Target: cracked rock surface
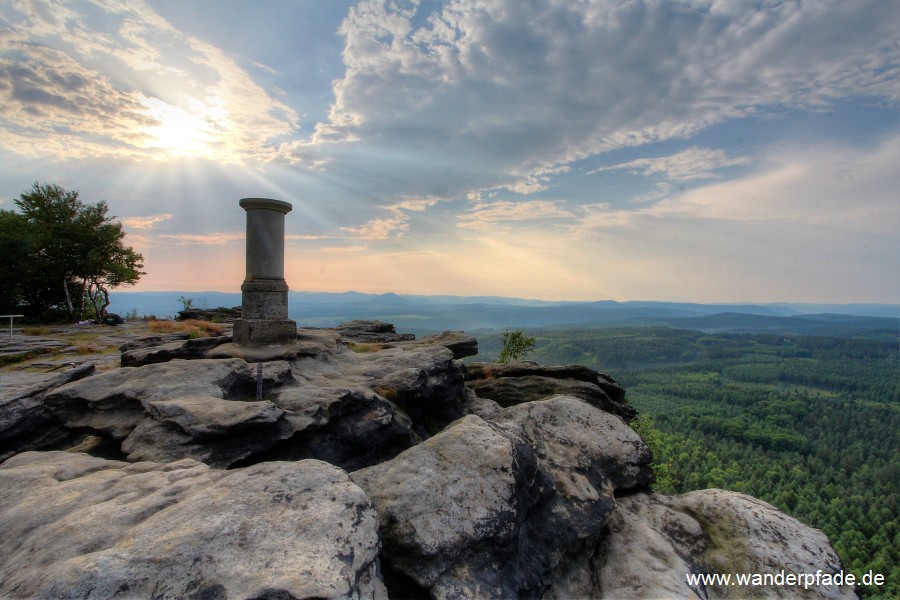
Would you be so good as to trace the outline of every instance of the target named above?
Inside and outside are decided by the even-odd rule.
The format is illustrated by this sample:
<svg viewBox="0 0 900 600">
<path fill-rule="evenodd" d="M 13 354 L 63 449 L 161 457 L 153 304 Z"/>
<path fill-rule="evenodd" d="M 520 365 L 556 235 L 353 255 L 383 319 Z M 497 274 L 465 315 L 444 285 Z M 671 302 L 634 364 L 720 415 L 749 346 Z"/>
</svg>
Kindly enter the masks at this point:
<svg viewBox="0 0 900 600">
<path fill-rule="evenodd" d="M 377 518 L 366 495 L 340 469 L 318 461 L 268 462 L 235 471 L 218 470 L 188 459 L 166 464 L 145 462 L 125 463 L 65 452 L 25 453 L 13 457 L 0 468 L 0 545 L 0 596 L 14 598 L 189 598 L 249 598 L 268 597 L 387 598 L 379 573 Z"/>
<path fill-rule="evenodd" d="M 839 570 L 840 564 L 826 537 L 761 501 L 733 492 L 710 489 L 667 498 L 648 491 L 653 480 L 649 448 L 627 424 L 636 414 L 613 378 L 579 365 L 545 366 L 529 362 L 464 365 L 460 359 L 477 353 L 477 340 L 461 332 L 446 332 L 417 340 L 385 323 L 357 321 L 335 329 L 301 329 L 295 343 L 269 347 L 237 347 L 225 337 L 201 342 L 162 336 L 122 344 L 122 367 L 99 372 L 90 364 L 4 389 L 0 407 L 0 597 L 47 598 L 587 598 L 734 597 L 735 588 L 688 586 L 685 574 Z M 847 587 L 800 590 L 809 598 L 840 598 L 854 592 Z M 790 597 L 799 590 L 769 586 L 751 590 L 759 597 Z"/>
</svg>

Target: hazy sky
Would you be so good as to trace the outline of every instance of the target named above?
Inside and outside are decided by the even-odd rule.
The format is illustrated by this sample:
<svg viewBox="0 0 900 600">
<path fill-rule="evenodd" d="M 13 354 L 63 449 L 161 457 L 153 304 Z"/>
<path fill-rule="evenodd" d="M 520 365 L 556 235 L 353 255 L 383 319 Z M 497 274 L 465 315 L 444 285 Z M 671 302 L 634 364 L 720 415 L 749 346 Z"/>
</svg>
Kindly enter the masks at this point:
<svg viewBox="0 0 900 600">
<path fill-rule="evenodd" d="M 739 301 L 900 302 L 900 3 L 895 0 L 743 1 L 432 0 L 410 1 L 265 0 L 105 0 L 62 2 L 0 0 L 0 208 L 12 209 L 14 199 L 36 180 L 78 190 L 86 202 L 105 200 L 129 232 L 126 241 L 145 255 L 147 274 L 135 290 L 237 291 L 244 276 L 243 197 L 272 197 L 295 205 L 287 217 L 286 280 L 293 290 L 505 295 L 551 299 Z"/>
</svg>

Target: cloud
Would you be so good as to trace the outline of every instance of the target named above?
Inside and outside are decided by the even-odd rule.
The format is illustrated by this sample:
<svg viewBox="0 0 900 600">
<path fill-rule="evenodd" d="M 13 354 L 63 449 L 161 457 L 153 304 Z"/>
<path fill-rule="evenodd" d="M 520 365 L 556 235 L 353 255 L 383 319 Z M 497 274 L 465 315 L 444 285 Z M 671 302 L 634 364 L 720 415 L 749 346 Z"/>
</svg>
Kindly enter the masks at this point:
<svg viewBox="0 0 900 600">
<path fill-rule="evenodd" d="M 382 240 L 394 237 L 399 237 L 410 228 L 408 224 L 409 219 L 408 215 L 401 213 L 397 213 L 390 217 L 371 220 L 362 225 L 354 226 L 341 227 L 342 231 L 346 232 L 356 239 L 371 240 Z"/>
<path fill-rule="evenodd" d="M 542 201 L 536 200 L 515 202 L 509 201 L 479 202 L 458 218 L 458 223 L 461 227 L 486 231 L 496 230 L 501 223 L 520 223 L 538 221 L 543 225 L 547 224 L 549 220 L 572 219 L 576 217 L 574 213 L 564 207 L 564 203 L 560 201 Z"/>
<path fill-rule="evenodd" d="M 219 245 L 238 240 L 243 240 L 246 235 L 242 232 L 216 232 L 218 233 L 200 234 L 162 234 L 156 237 L 161 239 L 170 240 L 181 245 Z"/>
<path fill-rule="evenodd" d="M 127 228 L 132 229 L 138 229 L 142 230 L 154 228 L 156 224 L 172 219 L 172 215 L 170 214 L 165 213 L 154 215 L 137 217 L 128 217 L 120 219 L 121 223 Z"/>
<path fill-rule="evenodd" d="M 91 11 L 102 11 L 89 20 L 82 4 L 58 5 L 40 1 L 7 3 L 9 28 L 0 31 L 0 79 L 9 83 L 0 84 L 0 130 L 4 135 L 6 149 L 30 156 L 40 155 L 60 158 L 98 156 L 166 157 L 176 155 L 203 156 L 225 162 L 274 158 L 279 152 L 272 139 L 293 133 L 300 124 L 294 109 L 271 97 L 231 56 L 214 46 L 178 31 L 144 2 L 107 0 L 95 4 Z"/>
<path fill-rule="evenodd" d="M 367 166 L 386 175 L 377 182 L 386 194 L 414 186 L 423 193 L 446 195 L 504 187 L 525 193 L 546 189 L 542 174 L 612 149 L 689 136 L 716 123 L 784 107 L 820 107 L 838 99 L 863 96 L 900 100 L 900 45 L 894 24 L 900 20 L 900 4 L 872 0 L 854 4 L 835 0 L 814 3 L 702 2 L 596 2 L 495 0 L 457 1 L 442 4 L 368 1 L 353 7 L 343 25 L 345 75 L 334 83 L 335 98 L 327 121 L 318 124 L 314 135 L 297 156 L 306 159 L 316 153 L 353 168 Z M 642 168 L 659 168 L 674 176 L 705 176 L 698 166 L 655 163 Z M 361 147 L 380 148 L 383 152 L 361 152 Z M 436 165 L 424 173 L 420 162 Z"/>
<path fill-rule="evenodd" d="M 332 254 L 340 254 L 355 253 L 365 251 L 368 247 L 364 245 L 358 245 L 356 246 L 340 246 L 324 247 L 319 249 L 320 253 L 321 252 Z"/>
<path fill-rule="evenodd" d="M 376 218 L 358 226 L 350 226 L 340 227 L 342 231 L 349 233 L 352 238 L 368 240 L 384 240 L 392 238 L 400 238 L 409 230 L 410 212 L 422 212 L 439 202 L 433 198 L 417 198 L 403 200 L 392 205 L 380 207 L 383 211 L 387 211 L 390 216 L 381 218 Z"/>
<path fill-rule="evenodd" d="M 690 148 L 672 155 L 655 158 L 644 158 L 596 169 L 586 174 L 593 174 L 604 171 L 625 170 L 635 174 L 650 176 L 659 175 L 669 181 L 686 181 L 715 178 L 720 175 L 715 171 L 728 167 L 751 164 L 752 160 L 748 157 L 730 157 L 722 150 L 716 150 L 704 148 Z"/>
<path fill-rule="evenodd" d="M 895 135 L 874 148 L 862 150 L 833 144 L 809 148 L 785 148 L 773 150 L 766 158 L 767 167 L 747 177 L 695 189 L 649 208 L 642 213 L 655 217 L 670 217 L 742 222 L 794 222 L 808 227 L 827 226 L 847 231 L 862 228 L 872 233 L 886 233 L 900 231 L 900 206 L 897 202 L 897 191 L 900 187 L 900 174 L 896 168 L 900 161 L 900 136 Z"/>
<path fill-rule="evenodd" d="M 85 151 L 104 155 L 119 152 L 131 152 L 143 141 L 141 130 L 153 122 L 146 114 L 140 93 L 116 89 L 102 76 L 78 63 L 65 53 L 48 47 L 27 44 L 7 36 L 3 38 L 3 50 L 0 54 L 0 78 L 6 82 L 0 89 L 0 124 L 3 128 L 6 148 L 27 155 L 56 155 L 67 156 Z"/>
<path fill-rule="evenodd" d="M 876 147 L 863 149 L 844 146 L 781 148 L 768 153 L 755 171 L 735 179 L 706 185 L 670 197 L 654 205 L 631 210 L 597 206 L 583 214 L 578 223 L 571 223 L 570 237 L 578 241 L 571 245 L 602 258 L 604 263 L 614 265 L 618 287 L 627 289 L 626 297 L 642 297 L 634 272 L 671 298 L 701 298 L 706 301 L 724 300 L 765 301 L 839 298 L 843 301 L 898 301 L 900 263 L 896 251 L 896 232 L 900 230 L 900 207 L 896 200 L 896 190 L 900 188 L 900 136 L 893 136 Z"/>
</svg>

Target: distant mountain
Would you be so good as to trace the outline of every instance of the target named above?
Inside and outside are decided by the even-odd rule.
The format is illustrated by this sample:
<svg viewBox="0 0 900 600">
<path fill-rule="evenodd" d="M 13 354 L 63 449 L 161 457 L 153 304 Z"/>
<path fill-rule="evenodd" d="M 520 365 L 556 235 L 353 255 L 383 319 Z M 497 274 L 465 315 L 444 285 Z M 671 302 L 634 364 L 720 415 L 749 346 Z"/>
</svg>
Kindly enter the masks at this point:
<svg viewBox="0 0 900 600">
<path fill-rule="evenodd" d="M 340 293 L 293 291 L 289 293 L 290 317 L 305 326 L 331 326 L 354 319 L 377 319 L 393 323 L 400 330 L 417 333 L 450 330 L 474 331 L 486 329 L 533 328 L 554 326 L 605 327 L 618 326 L 659 325 L 707 331 L 759 331 L 807 333 L 899 328 L 900 324 L 900 306 L 874 304 L 824 305 L 779 303 L 775 304 L 709 304 L 649 301 L 629 301 L 559 302 L 487 296 L 476 297 L 411 295 L 390 293 L 369 294 L 352 291 Z M 241 293 L 210 292 L 113 292 L 111 310 L 123 314 L 135 309 L 141 315 L 173 316 L 183 308 L 179 297 L 192 298 L 195 307 L 204 308 L 241 305 Z"/>
<path fill-rule="evenodd" d="M 357 303 L 357 306 L 371 308 L 404 307 L 408 307 L 417 304 L 417 301 L 406 299 L 394 293 L 385 293 Z"/>
</svg>

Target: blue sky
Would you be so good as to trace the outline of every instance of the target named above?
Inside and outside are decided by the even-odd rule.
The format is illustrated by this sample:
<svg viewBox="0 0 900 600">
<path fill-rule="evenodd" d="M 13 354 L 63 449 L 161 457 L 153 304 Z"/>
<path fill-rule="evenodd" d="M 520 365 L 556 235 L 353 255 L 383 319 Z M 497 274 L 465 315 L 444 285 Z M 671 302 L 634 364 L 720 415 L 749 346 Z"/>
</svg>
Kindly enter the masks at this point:
<svg viewBox="0 0 900 600">
<path fill-rule="evenodd" d="M 106 200 L 128 231 L 127 241 L 145 255 L 147 274 L 135 290 L 238 291 L 244 273 L 242 197 L 271 197 L 293 203 L 287 218 L 286 276 L 290 289 L 507 296 L 576 300 L 900 302 L 900 3 L 889 0 L 796 2 L 503 0 L 351 2 L 335 1 L 107 0 L 60 2 L 0 0 L 0 208 L 13 209 L 13 200 L 36 180 L 79 190 L 85 201 Z"/>
</svg>

